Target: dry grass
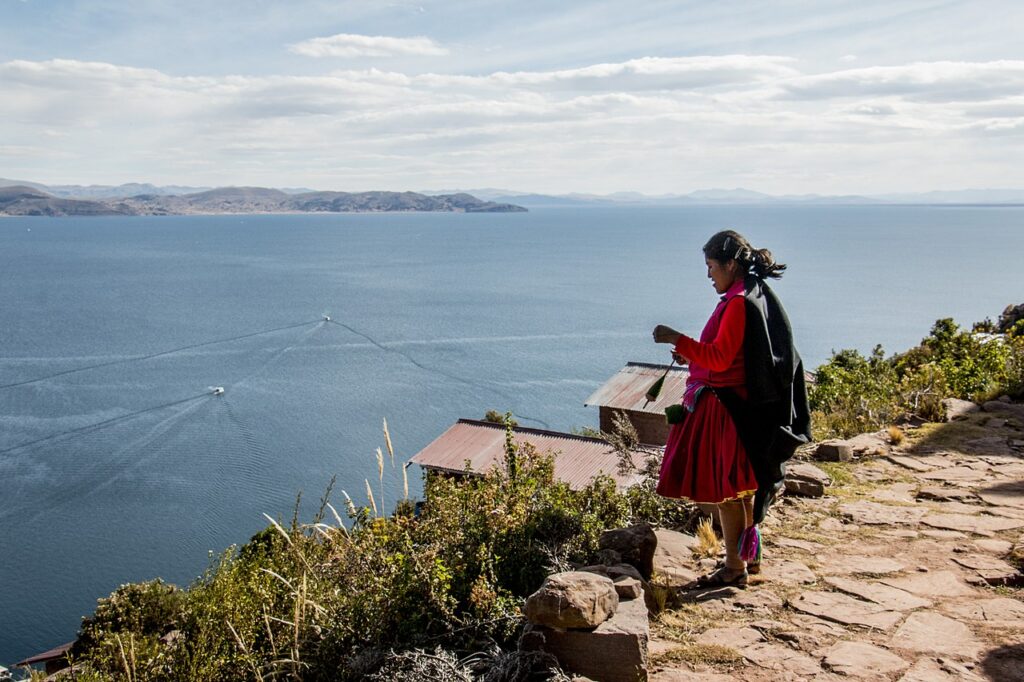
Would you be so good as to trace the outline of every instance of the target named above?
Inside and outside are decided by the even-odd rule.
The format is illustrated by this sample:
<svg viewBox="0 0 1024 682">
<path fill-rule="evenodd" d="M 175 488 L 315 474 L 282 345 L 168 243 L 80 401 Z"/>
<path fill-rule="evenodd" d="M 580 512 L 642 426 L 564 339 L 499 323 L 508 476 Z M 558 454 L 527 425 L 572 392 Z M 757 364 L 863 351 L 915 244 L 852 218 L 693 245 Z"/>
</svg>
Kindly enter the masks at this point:
<svg viewBox="0 0 1024 682">
<path fill-rule="evenodd" d="M 685 663 L 693 665 L 723 665 L 736 664 L 743 660 L 743 656 L 736 650 L 725 646 L 714 644 L 691 643 L 679 646 L 656 656 L 652 657 L 652 662 L 656 664 L 677 663 Z"/>
<path fill-rule="evenodd" d="M 718 556 L 721 549 L 720 541 L 714 530 L 711 518 L 706 516 L 699 523 L 696 530 L 697 545 L 694 550 L 695 555 L 701 558 L 714 558 Z"/>
<path fill-rule="evenodd" d="M 886 431 L 890 444 L 897 446 L 904 442 L 905 436 L 904 431 L 899 427 L 891 424 Z"/>
</svg>

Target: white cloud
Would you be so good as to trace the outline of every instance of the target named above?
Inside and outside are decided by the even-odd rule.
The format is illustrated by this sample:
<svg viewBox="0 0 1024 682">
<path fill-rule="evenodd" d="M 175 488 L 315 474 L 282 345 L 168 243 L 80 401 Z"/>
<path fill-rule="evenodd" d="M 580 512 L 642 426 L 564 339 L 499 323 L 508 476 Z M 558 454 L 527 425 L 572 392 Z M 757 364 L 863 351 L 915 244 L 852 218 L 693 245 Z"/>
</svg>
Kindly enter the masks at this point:
<svg viewBox="0 0 1024 682">
<path fill-rule="evenodd" d="M 795 60 L 789 58 L 774 56 L 728 55 L 672 58 L 647 57 L 616 63 L 603 63 L 572 69 L 545 71 L 499 72 L 483 76 L 466 76 L 429 74 L 417 77 L 418 81 L 431 86 L 480 86 L 504 88 L 532 88 L 574 90 L 684 90 L 772 80 L 800 74 L 789 65 Z"/>
<path fill-rule="evenodd" d="M 332 36 L 312 38 L 289 46 L 289 50 L 294 53 L 312 57 L 385 57 L 405 55 L 438 56 L 446 55 L 449 51 L 429 38 L 424 36 L 405 38 L 351 34 L 337 34 Z"/>
<path fill-rule="evenodd" d="M 799 99 L 824 99 L 881 95 L 895 95 L 911 99 L 941 102 L 974 101 L 1024 92 L 1024 60 L 1000 60 L 988 62 L 921 62 L 897 66 L 871 67 L 798 77 L 781 84 L 784 96 Z"/>
<path fill-rule="evenodd" d="M 450 186 L 458 181 L 549 191 L 636 189 L 671 191 L 726 182 L 753 184 L 766 191 L 830 191 L 816 182 L 838 183 L 845 177 L 878 184 L 914 176 L 912 160 L 946 154 L 941 170 L 983 183 L 987 176 L 1006 181 L 1007 168 L 1016 169 L 1024 141 L 1024 98 L 1000 94 L 1019 78 L 1014 66 L 972 65 L 953 70 L 943 63 L 804 74 L 794 60 L 777 56 L 737 55 L 639 59 L 549 71 L 499 72 L 475 76 L 439 73 L 415 75 L 373 69 L 338 71 L 319 76 L 176 76 L 156 70 L 70 60 L 0 62 L 0 119 L 5 122 L 0 148 L 10 175 L 48 181 L 37 170 L 58 151 L 68 160 L 61 165 L 82 175 L 65 181 L 151 180 L 197 184 L 302 185 L 334 189 L 393 189 Z M 974 77 L 977 98 L 963 102 L 963 88 Z M 834 191 L 868 191 L 861 185 Z"/>
</svg>

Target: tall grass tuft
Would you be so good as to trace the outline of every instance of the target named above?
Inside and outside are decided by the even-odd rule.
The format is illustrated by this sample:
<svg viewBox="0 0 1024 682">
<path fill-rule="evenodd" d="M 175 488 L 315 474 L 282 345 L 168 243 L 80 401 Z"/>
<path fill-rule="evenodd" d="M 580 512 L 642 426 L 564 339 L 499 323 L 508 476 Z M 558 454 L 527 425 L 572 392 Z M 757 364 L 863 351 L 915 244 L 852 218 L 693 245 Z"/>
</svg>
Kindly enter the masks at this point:
<svg viewBox="0 0 1024 682">
<path fill-rule="evenodd" d="M 699 523 L 696 530 L 697 545 L 694 552 L 698 557 L 705 558 L 714 558 L 718 556 L 721 548 L 720 542 L 714 530 L 711 517 L 703 517 Z"/>
<path fill-rule="evenodd" d="M 386 418 L 383 418 L 383 431 L 386 447 L 388 451 L 393 469 L 395 467 L 394 450 L 391 439 Z"/>
</svg>

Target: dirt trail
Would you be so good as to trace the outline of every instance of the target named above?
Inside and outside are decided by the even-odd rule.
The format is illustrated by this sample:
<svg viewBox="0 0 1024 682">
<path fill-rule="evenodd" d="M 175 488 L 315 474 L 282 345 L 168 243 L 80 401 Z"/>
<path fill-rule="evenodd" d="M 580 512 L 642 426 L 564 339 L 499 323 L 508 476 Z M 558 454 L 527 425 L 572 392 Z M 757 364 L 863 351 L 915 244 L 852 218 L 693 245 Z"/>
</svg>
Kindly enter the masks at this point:
<svg viewBox="0 0 1024 682">
<path fill-rule="evenodd" d="M 944 680 L 1024 680 L 1024 577 L 1019 570 L 1024 557 L 1024 405 L 1020 411 L 978 412 L 946 424 L 927 424 L 905 430 L 906 439 L 895 447 L 880 435 L 857 437 L 863 455 L 849 463 L 815 463 L 833 478 L 823 498 L 786 497 L 774 507 L 764 527 L 766 550 L 762 576 L 753 577 L 747 590 L 685 591 L 677 586 L 689 570 L 703 573 L 714 560 L 673 559 L 674 578 L 662 572 L 672 606 L 652 621 L 651 657 L 653 682 L 736 680 L 752 681 L 860 679 L 940 682 Z"/>
</svg>

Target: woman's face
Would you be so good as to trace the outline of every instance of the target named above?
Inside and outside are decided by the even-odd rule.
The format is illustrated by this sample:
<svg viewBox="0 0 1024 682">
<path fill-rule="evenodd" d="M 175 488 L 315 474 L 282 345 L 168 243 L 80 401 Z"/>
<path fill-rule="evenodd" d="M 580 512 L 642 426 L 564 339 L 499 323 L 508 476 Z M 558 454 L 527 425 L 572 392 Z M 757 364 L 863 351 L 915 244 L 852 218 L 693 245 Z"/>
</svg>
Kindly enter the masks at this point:
<svg viewBox="0 0 1024 682">
<path fill-rule="evenodd" d="M 725 294 L 735 281 L 738 270 L 735 260 L 730 260 L 725 263 L 715 259 L 709 258 L 705 258 L 707 266 L 707 275 L 712 281 L 715 291 L 719 294 Z"/>
</svg>

